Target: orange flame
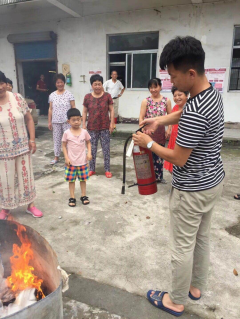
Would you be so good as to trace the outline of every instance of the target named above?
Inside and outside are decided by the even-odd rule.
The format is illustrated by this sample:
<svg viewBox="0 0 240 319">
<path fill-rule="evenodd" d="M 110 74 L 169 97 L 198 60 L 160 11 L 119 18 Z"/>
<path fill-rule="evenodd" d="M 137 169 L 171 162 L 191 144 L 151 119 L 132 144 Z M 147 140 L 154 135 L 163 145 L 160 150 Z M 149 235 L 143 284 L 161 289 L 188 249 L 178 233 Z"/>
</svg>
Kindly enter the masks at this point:
<svg viewBox="0 0 240 319">
<path fill-rule="evenodd" d="M 22 291 L 28 288 L 35 288 L 37 291 L 37 300 L 41 299 L 45 297 L 41 287 L 43 280 L 39 278 L 33 274 L 34 268 L 28 264 L 34 257 L 33 251 L 31 248 L 31 244 L 26 233 L 26 229 L 23 225 L 17 224 L 17 235 L 19 238 L 21 243 L 21 247 L 16 244 L 13 244 L 13 255 L 10 259 L 12 272 L 11 271 L 11 276 L 8 277 L 7 280 L 8 285 L 11 290 L 17 294 Z"/>
</svg>

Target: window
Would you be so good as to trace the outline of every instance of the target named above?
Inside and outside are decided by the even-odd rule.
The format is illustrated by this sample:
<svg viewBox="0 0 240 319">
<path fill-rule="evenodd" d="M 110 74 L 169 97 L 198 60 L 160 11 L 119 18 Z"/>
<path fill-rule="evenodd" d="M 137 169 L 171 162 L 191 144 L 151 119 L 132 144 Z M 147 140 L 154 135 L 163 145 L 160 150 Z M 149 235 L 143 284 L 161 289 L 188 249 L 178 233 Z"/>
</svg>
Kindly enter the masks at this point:
<svg viewBox="0 0 240 319">
<path fill-rule="evenodd" d="M 230 81 L 229 90 L 240 90 L 240 26 L 236 26 L 234 29 L 234 37 L 232 55 L 231 72 Z"/>
<path fill-rule="evenodd" d="M 109 49 L 108 53 L 109 59 L 109 78 L 112 71 L 115 70 L 118 72 L 118 77 L 126 89 L 146 89 L 149 79 L 156 76 L 157 62 L 158 42 L 159 36 L 159 32 L 151 32 L 149 33 L 139 33 L 109 36 Z"/>
</svg>

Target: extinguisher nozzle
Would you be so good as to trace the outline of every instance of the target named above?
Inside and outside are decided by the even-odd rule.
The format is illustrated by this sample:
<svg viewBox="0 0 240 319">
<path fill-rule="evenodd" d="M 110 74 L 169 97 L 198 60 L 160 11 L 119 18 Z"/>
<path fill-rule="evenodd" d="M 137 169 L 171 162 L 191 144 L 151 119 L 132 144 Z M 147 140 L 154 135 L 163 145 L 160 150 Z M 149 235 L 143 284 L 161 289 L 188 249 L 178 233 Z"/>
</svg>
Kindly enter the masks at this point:
<svg viewBox="0 0 240 319">
<path fill-rule="evenodd" d="M 122 186 L 122 190 L 121 194 L 125 194 L 125 186 L 126 185 Z"/>
</svg>

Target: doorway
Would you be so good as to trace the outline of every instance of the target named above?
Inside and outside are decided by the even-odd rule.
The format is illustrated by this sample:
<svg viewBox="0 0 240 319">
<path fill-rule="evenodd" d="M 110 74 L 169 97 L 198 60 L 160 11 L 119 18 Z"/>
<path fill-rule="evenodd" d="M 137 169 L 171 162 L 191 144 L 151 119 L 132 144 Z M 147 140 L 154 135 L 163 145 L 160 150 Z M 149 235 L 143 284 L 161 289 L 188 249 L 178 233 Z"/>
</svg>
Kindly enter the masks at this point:
<svg viewBox="0 0 240 319">
<path fill-rule="evenodd" d="M 113 54 L 115 55 L 110 55 L 109 59 L 110 64 L 109 73 L 109 78 L 111 78 L 111 75 L 112 71 L 117 71 L 118 75 L 118 79 L 123 85 L 125 88 L 125 68 L 126 62 L 125 64 L 126 55 L 124 54 Z"/>
<path fill-rule="evenodd" d="M 23 79 L 25 96 L 27 98 L 33 99 L 36 104 L 38 109 L 40 109 L 40 115 L 48 115 L 48 98 L 51 93 L 56 89 L 54 81 L 54 76 L 56 73 L 56 65 L 55 61 L 28 61 L 26 62 L 22 62 Z M 37 83 L 40 79 L 40 75 L 44 75 L 44 81 L 48 90 L 47 92 L 41 92 L 36 89 Z"/>
</svg>

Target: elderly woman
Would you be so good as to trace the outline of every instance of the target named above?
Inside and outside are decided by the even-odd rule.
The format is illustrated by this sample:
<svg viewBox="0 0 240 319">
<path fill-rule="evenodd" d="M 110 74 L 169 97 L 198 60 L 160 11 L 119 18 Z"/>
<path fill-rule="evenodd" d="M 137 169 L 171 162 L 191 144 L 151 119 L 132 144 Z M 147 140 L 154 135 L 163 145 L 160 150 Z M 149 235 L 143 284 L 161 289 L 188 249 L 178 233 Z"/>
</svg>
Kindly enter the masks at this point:
<svg viewBox="0 0 240 319">
<path fill-rule="evenodd" d="M 58 163 L 61 151 L 62 139 L 63 134 L 65 130 L 71 127 L 67 122 L 67 111 L 71 108 L 75 108 L 75 99 L 72 93 L 65 89 L 65 79 L 64 75 L 60 73 L 55 76 L 55 82 L 57 90 L 49 95 L 49 99 L 48 128 L 53 131 L 54 151 L 55 158 L 49 163 L 52 165 Z"/>
<path fill-rule="evenodd" d="M 83 128 L 86 129 L 86 119 L 88 113 L 88 123 L 87 128 L 89 133 L 91 137 L 92 151 L 92 159 L 90 162 L 90 167 L 89 176 L 96 174 L 95 169 L 96 158 L 98 142 L 99 138 L 100 138 L 104 159 L 105 176 L 108 178 L 112 178 L 112 174 L 110 171 L 110 133 L 112 133 L 115 127 L 114 122 L 114 116 L 113 101 L 109 93 L 104 92 L 103 87 L 103 78 L 99 74 L 91 75 L 90 81 L 93 91 L 85 96 L 83 104 Z M 110 118 L 108 117 L 110 112 Z"/>
<path fill-rule="evenodd" d="M 10 210 L 23 205 L 28 205 L 26 212 L 30 214 L 34 217 L 41 217 L 43 216 L 42 212 L 35 207 L 33 202 L 36 197 L 36 192 L 34 182 L 31 153 L 35 153 L 36 149 L 35 138 L 35 130 L 34 123 L 27 104 L 24 99 L 20 94 L 14 94 L 7 91 L 7 80 L 4 74 L 0 70 L 0 205 L 2 209 L 0 213 L 0 219 L 7 219 Z M 30 139 L 28 137 L 26 125 L 29 133 Z"/>
</svg>

